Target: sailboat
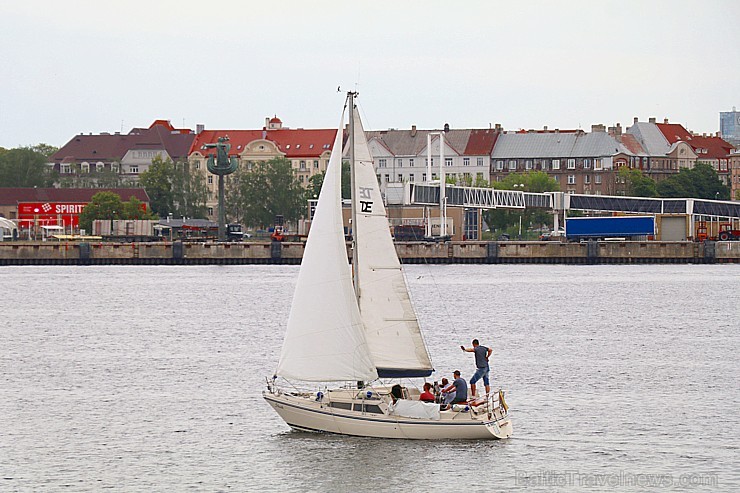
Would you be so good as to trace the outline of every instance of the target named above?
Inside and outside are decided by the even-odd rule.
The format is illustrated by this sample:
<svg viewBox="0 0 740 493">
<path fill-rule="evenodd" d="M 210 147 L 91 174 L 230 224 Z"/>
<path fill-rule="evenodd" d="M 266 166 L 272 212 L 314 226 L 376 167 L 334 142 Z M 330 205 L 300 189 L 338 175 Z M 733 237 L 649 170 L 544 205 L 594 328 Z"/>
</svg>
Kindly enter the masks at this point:
<svg viewBox="0 0 740 493">
<path fill-rule="evenodd" d="M 434 370 L 411 300 L 403 272 L 394 245 L 367 141 L 354 100 L 357 93 L 349 92 L 347 97 L 306 244 L 279 360 L 274 376 L 268 379 L 264 398 L 293 430 L 370 437 L 416 439 L 503 439 L 512 435 L 512 425 L 502 391 L 493 392 L 469 402 L 443 409 L 439 404 L 419 401 L 420 391 L 406 381 L 429 378 Z M 349 264 L 342 217 L 341 180 L 343 126 L 349 107 L 349 153 L 352 181 L 352 268 Z M 298 387 L 299 382 L 317 386 L 305 390 Z"/>
</svg>

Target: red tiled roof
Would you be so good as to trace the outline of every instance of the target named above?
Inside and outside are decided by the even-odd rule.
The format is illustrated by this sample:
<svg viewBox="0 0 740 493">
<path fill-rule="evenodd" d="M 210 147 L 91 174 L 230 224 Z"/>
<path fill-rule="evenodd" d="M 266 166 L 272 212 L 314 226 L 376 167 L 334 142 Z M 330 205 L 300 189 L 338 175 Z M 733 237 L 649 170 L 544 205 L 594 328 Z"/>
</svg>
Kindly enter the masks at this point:
<svg viewBox="0 0 740 493">
<path fill-rule="evenodd" d="M 464 155 L 490 155 L 492 152 L 499 133 L 491 129 L 482 130 L 480 129 L 472 129 L 466 147 L 464 151 Z"/>
<path fill-rule="evenodd" d="M 15 205 L 19 202 L 89 202 L 96 193 L 103 192 L 112 192 L 120 196 L 122 201 L 128 201 L 132 196 L 142 202 L 149 203 L 149 197 L 144 188 L 117 188 L 113 189 L 99 188 L 0 188 L 0 205 Z"/>
<path fill-rule="evenodd" d="M 337 131 L 336 129 L 277 129 L 273 130 L 205 130 L 196 136 L 191 145 L 189 153 L 199 152 L 205 156 L 216 152 L 211 149 L 205 151 L 200 148 L 207 143 L 216 143 L 219 137 L 228 136 L 231 146 L 230 155 L 235 156 L 242 153 L 246 146 L 255 140 L 265 140 L 273 142 L 281 152 L 285 153 L 287 158 L 311 158 L 318 157 L 326 151 L 330 151 Z"/>
<path fill-rule="evenodd" d="M 282 121 L 278 118 L 275 116 L 269 120 L 269 123 L 278 123 L 282 124 Z"/>
<path fill-rule="evenodd" d="M 680 124 L 668 124 L 664 123 L 660 124 L 655 124 L 671 145 L 679 141 L 687 142 L 698 155 L 697 160 L 701 161 L 702 157 L 712 159 L 719 159 L 726 158 L 734 148 L 733 146 L 719 137 L 711 136 L 708 137 L 693 135 L 689 132 Z"/>
<path fill-rule="evenodd" d="M 640 144 L 634 135 L 625 133 L 621 135 L 621 142 L 628 150 L 634 154 L 639 155 L 647 154 L 646 152 Z"/>
<path fill-rule="evenodd" d="M 57 163 L 66 162 L 103 162 L 120 161 L 129 149 L 158 149 L 165 150 L 174 161 L 186 157 L 195 135 L 188 130 L 186 134 L 179 130 L 175 129 L 166 120 L 156 120 L 149 129 L 133 129 L 127 134 L 77 135 L 55 153 L 51 158 L 51 162 Z"/>
<path fill-rule="evenodd" d="M 691 134 L 680 124 L 660 123 L 656 123 L 656 125 L 661 132 L 665 137 L 669 144 L 673 144 L 679 141 L 686 141 L 692 138 Z"/>
</svg>

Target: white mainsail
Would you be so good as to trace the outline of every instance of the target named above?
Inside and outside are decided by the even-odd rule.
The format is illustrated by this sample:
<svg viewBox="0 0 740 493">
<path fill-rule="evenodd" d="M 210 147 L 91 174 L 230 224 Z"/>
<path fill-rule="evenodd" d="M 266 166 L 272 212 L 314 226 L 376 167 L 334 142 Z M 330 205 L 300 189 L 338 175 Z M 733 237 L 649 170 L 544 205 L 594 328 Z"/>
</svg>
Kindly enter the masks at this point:
<svg viewBox="0 0 740 493">
<path fill-rule="evenodd" d="M 378 377 L 366 343 L 363 325 L 353 287 L 346 247 L 342 217 L 341 187 L 342 125 L 340 123 L 306 244 L 289 317 L 286 333 L 276 374 L 285 378 L 307 381 L 371 381 Z"/>
<path fill-rule="evenodd" d="M 365 328 L 365 335 L 375 367 L 381 377 L 413 377 L 428 376 L 433 370 L 431 360 L 423 340 L 418 321 L 410 300 L 407 286 L 391 235 L 385 209 L 380 191 L 367 141 L 357 109 L 353 109 L 355 156 L 355 188 L 352 199 L 356 202 L 356 224 L 352 227 L 355 235 L 358 261 L 360 311 Z"/>
</svg>

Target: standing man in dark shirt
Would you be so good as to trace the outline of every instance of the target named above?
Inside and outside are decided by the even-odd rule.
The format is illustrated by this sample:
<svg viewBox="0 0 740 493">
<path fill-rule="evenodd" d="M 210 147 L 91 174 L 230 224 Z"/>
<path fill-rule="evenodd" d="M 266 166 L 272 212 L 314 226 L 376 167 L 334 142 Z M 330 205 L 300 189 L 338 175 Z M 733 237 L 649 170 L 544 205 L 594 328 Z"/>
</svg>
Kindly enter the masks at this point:
<svg viewBox="0 0 740 493">
<path fill-rule="evenodd" d="M 472 348 L 467 348 L 463 346 L 460 346 L 463 351 L 470 352 L 474 352 L 477 369 L 470 381 L 471 398 L 476 398 L 476 382 L 482 378 L 486 389 L 486 394 L 490 393 L 489 376 L 489 358 L 492 353 L 492 349 L 484 346 L 480 345 L 478 340 L 474 339 L 472 342 Z"/>
</svg>

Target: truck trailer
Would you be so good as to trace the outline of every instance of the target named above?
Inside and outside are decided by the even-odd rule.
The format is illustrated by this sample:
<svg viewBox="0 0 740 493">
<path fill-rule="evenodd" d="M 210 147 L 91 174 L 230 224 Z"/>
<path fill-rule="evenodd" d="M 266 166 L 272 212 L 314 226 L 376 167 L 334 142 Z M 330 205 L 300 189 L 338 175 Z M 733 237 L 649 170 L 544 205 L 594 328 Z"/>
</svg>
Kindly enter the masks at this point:
<svg viewBox="0 0 740 493">
<path fill-rule="evenodd" d="M 587 217 L 567 218 L 565 232 L 566 238 L 573 241 L 586 240 L 614 239 L 637 240 L 645 239 L 655 235 L 655 218 L 651 216 L 612 216 L 610 217 Z"/>
</svg>

